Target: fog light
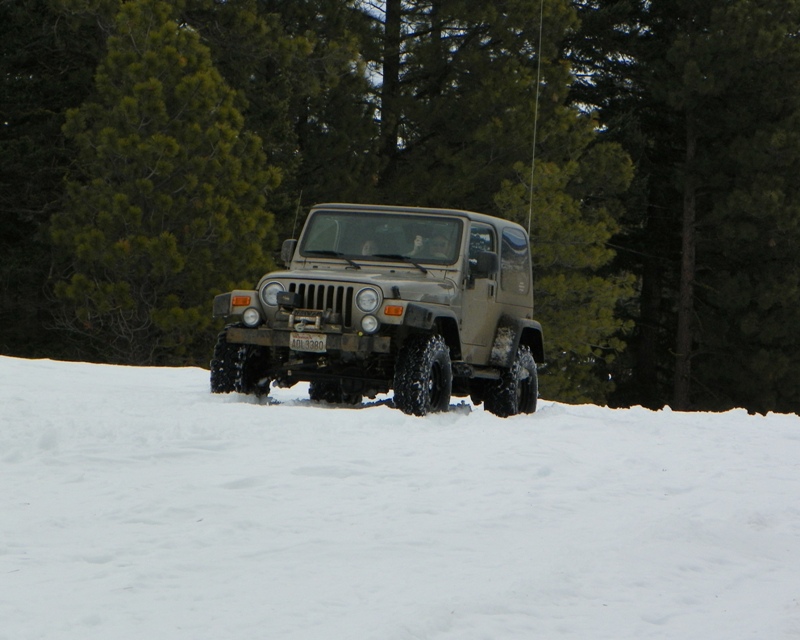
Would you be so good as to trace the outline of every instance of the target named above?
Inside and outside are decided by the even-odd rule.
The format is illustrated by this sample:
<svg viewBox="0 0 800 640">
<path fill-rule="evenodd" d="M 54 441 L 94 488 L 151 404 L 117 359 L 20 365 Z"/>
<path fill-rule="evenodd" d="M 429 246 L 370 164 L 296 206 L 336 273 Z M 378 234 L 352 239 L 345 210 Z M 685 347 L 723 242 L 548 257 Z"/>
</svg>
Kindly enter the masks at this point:
<svg viewBox="0 0 800 640">
<path fill-rule="evenodd" d="M 377 318 L 371 315 L 367 315 L 362 318 L 361 325 L 364 332 L 369 334 L 373 333 L 378 330 L 379 326 L 379 322 Z"/>
<path fill-rule="evenodd" d="M 261 318 L 260 314 L 258 310 L 252 307 L 245 309 L 242 315 L 242 319 L 244 324 L 249 327 L 254 327 L 261 323 Z"/>
</svg>

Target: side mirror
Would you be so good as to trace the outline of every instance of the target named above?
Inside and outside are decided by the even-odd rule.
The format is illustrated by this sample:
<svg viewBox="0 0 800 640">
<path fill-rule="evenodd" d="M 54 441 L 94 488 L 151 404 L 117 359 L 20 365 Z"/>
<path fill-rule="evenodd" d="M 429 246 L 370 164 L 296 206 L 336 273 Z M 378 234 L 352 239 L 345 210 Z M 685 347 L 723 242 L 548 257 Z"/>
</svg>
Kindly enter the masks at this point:
<svg viewBox="0 0 800 640">
<path fill-rule="evenodd" d="M 288 265 L 291 261 L 297 245 L 297 239 L 288 239 L 283 242 L 281 252 L 281 259 L 284 263 Z"/>
<path fill-rule="evenodd" d="M 487 278 L 498 272 L 500 264 L 498 253 L 494 252 L 485 251 L 478 253 L 473 273 L 475 278 Z"/>
</svg>

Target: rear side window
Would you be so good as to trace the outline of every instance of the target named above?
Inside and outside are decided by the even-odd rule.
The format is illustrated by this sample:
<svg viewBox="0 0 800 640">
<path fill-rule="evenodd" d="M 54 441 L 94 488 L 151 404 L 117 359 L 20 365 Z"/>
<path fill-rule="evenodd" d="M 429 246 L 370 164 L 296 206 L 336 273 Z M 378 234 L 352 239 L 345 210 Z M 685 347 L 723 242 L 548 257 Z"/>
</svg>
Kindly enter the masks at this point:
<svg viewBox="0 0 800 640">
<path fill-rule="evenodd" d="M 500 285 L 502 290 L 514 294 L 527 294 L 530 290 L 532 273 L 531 268 L 529 247 L 526 235 L 519 229 L 506 227 L 502 232 L 501 255 L 501 274 Z"/>
</svg>

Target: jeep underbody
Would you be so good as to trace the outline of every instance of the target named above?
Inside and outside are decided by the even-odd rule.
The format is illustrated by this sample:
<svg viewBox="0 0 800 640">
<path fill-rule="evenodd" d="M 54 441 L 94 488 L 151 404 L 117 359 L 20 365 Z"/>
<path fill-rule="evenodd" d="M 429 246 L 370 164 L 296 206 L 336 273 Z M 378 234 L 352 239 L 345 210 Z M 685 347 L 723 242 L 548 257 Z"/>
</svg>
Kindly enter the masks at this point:
<svg viewBox="0 0 800 640">
<path fill-rule="evenodd" d="M 406 413 L 420 415 L 448 409 L 451 396 L 467 397 L 501 417 L 535 411 L 538 392 L 536 364 L 544 359 L 541 325 L 534 320 L 529 244 L 525 231 L 515 223 L 468 211 L 350 204 L 323 204 L 313 207 L 299 240 L 286 240 L 281 253 L 288 269 L 264 275 L 253 290 L 235 290 L 215 297 L 213 314 L 230 322 L 219 336 L 211 364 L 211 391 L 268 394 L 270 385 L 289 386 L 308 380 L 311 400 L 356 404 L 364 397 L 392 391 L 394 405 Z"/>
</svg>

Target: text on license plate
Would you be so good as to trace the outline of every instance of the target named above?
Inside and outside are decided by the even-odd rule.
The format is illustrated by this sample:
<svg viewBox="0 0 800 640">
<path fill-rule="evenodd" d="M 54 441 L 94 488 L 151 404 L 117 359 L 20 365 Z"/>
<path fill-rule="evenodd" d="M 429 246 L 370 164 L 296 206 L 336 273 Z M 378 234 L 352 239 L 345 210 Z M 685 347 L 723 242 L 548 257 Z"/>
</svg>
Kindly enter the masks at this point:
<svg viewBox="0 0 800 640">
<path fill-rule="evenodd" d="M 290 350 L 323 353 L 326 351 L 326 334 L 319 334 L 292 332 L 290 334 Z"/>
</svg>

